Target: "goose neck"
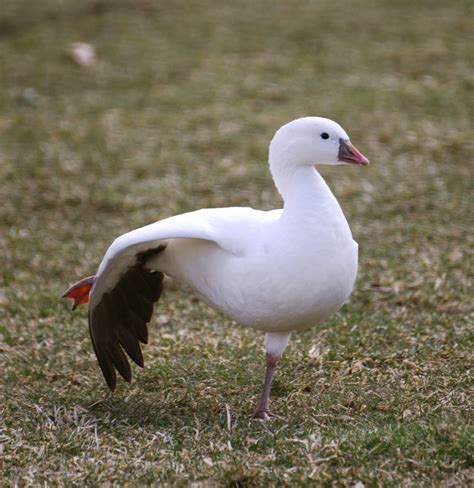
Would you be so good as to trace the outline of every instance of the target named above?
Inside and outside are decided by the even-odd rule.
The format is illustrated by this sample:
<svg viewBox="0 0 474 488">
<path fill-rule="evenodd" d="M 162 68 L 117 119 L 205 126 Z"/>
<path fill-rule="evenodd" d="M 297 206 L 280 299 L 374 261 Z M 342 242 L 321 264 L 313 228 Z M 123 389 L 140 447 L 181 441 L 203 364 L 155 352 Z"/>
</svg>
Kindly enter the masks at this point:
<svg viewBox="0 0 474 488">
<path fill-rule="evenodd" d="M 283 167 L 279 170 L 272 168 L 272 173 L 277 187 L 284 201 L 284 210 L 285 214 L 291 214 L 295 212 L 299 214 L 320 210 L 328 204 L 334 198 L 323 178 L 313 166 L 302 165 L 293 168 Z"/>
</svg>

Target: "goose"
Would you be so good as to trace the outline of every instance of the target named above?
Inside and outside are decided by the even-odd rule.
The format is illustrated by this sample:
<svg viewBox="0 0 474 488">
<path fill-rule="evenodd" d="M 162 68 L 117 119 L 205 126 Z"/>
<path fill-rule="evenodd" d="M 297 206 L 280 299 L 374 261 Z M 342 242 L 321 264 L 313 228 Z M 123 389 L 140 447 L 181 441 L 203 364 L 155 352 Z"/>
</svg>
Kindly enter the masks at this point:
<svg viewBox="0 0 474 488">
<path fill-rule="evenodd" d="M 71 286 L 62 296 L 74 299 L 73 308 L 89 302 L 89 330 L 95 354 L 108 386 L 113 391 L 116 386 L 116 369 L 126 381 L 131 382 L 131 369 L 125 353 L 140 367 L 144 365 L 140 344 L 148 341 L 147 325 L 152 316 L 154 305 L 162 293 L 164 274 L 185 283 L 199 299 L 230 317 L 238 324 L 264 332 L 265 358 L 266 368 L 261 397 L 251 418 L 265 421 L 275 417 L 269 406 L 272 379 L 279 360 L 289 341 L 291 334 L 320 324 L 339 309 L 349 298 L 355 283 L 358 263 L 358 244 L 354 241 L 347 221 L 337 200 L 315 167 L 319 164 L 337 165 L 344 164 L 367 165 L 369 160 L 352 145 L 344 129 L 334 121 L 319 117 L 302 117 L 286 124 L 276 131 L 269 148 L 269 168 L 276 187 L 284 201 L 283 209 L 264 211 L 241 207 L 203 209 L 170 217 L 131 231 L 116 238 L 105 253 L 96 273 Z"/>
</svg>

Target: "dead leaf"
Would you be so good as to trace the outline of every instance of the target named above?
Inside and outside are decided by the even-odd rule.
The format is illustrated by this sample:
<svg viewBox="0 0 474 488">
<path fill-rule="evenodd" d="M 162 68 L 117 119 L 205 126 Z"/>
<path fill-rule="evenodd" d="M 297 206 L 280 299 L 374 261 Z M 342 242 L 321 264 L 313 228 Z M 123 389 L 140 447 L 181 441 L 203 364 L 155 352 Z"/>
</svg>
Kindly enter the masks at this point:
<svg viewBox="0 0 474 488">
<path fill-rule="evenodd" d="M 413 362 L 407 359 L 404 359 L 402 362 L 403 365 L 409 369 L 418 369 L 418 366 Z"/>
<path fill-rule="evenodd" d="M 77 64 L 81 66 L 89 67 L 93 65 L 97 62 L 96 52 L 93 46 L 89 44 L 81 42 L 77 42 L 75 43 L 71 43 L 68 47 L 68 53 L 72 60 Z"/>
<path fill-rule="evenodd" d="M 463 253 L 461 249 L 459 248 L 455 248 L 449 253 L 448 258 L 451 263 L 456 263 L 460 262 L 463 258 Z"/>
</svg>

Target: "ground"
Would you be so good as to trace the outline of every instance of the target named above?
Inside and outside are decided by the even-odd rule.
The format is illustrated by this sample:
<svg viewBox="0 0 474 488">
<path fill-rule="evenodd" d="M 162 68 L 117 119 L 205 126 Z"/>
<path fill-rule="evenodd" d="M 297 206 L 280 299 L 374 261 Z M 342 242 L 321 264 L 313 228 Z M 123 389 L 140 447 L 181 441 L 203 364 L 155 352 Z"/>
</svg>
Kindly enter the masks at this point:
<svg viewBox="0 0 474 488">
<path fill-rule="evenodd" d="M 5 1 L 0 16 L 0 242 L 2 262 L 0 270 L 0 419 L 0 485 L 96 485 L 108 482 L 206 486 L 462 486 L 473 482 L 472 362 L 473 332 L 472 283 L 473 215 L 473 85 L 472 1 L 284 1 L 84 0 Z M 263 379 L 262 336 L 237 327 L 170 281 L 150 327 L 150 344 L 144 347 L 146 369 L 135 368 L 131 386 L 120 380 L 116 394 L 108 392 L 93 355 L 87 329 L 85 306 L 74 313 L 60 295 L 69 284 L 94 272 L 109 243 L 122 232 L 176 213 L 204 207 L 240 205 L 268 209 L 281 206 L 266 166 L 268 142 L 279 125 L 302 115 L 323 115 L 341 122 L 358 148 L 371 159 L 371 166 L 322 168 L 322 172 L 343 207 L 360 248 L 360 268 L 355 292 L 343 309 L 321 327 L 294 336 L 274 380 L 272 408 L 284 418 L 265 424 L 249 420 Z M 71 62 L 67 45 L 77 41 L 92 43 L 97 52 L 97 63 L 87 68 Z"/>
</svg>

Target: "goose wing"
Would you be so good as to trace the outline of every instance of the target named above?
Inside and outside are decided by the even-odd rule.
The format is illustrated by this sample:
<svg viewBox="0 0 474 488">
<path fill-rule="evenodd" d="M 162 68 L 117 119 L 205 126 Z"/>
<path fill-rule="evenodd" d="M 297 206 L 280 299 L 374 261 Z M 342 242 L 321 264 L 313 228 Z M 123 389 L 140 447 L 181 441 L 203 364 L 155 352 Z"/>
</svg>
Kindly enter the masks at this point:
<svg viewBox="0 0 474 488">
<path fill-rule="evenodd" d="M 116 370 L 130 383 L 132 374 L 126 354 L 142 368 L 144 363 L 140 343 L 147 343 L 148 339 L 147 325 L 153 314 L 154 303 L 159 299 L 163 288 L 163 272 L 151 272 L 144 267 L 147 260 L 154 254 L 165 251 L 168 240 L 175 238 L 189 238 L 210 240 L 219 243 L 216 230 L 206 217 L 205 212 L 197 211 L 172 217 L 135 230 L 118 237 L 107 250 L 96 274 L 89 298 L 89 329 L 95 353 L 106 381 L 112 391 L 116 387 Z"/>
</svg>

